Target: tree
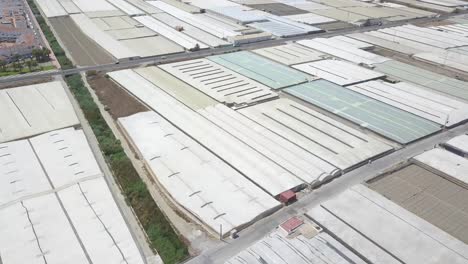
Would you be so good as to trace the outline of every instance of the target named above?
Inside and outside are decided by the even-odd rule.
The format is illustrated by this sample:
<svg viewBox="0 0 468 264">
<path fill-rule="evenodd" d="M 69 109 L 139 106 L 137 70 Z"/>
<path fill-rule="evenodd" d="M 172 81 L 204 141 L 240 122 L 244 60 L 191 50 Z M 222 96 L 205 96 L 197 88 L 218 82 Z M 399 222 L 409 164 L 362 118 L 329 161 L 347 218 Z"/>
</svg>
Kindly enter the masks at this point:
<svg viewBox="0 0 468 264">
<path fill-rule="evenodd" d="M 51 60 L 50 59 L 50 56 L 51 52 L 48 48 L 44 47 L 42 49 L 42 60 L 43 58 L 42 62 L 47 61 Z"/>
<path fill-rule="evenodd" d="M 45 62 L 50 60 L 50 56 L 51 52 L 48 48 L 44 47 L 42 48 L 34 48 L 32 51 L 32 56 L 37 60 L 35 61 L 41 62 Z"/>
<path fill-rule="evenodd" d="M 16 53 L 12 56 L 12 60 L 14 61 L 18 61 L 21 60 L 21 55 L 20 55 L 17 53 Z"/>
<path fill-rule="evenodd" d="M 31 59 L 27 61 L 26 62 L 26 66 L 28 67 L 29 71 L 32 71 L 33 65 L 33 60 Z"/>
<path fill-rule="evenodd" d="M 7 63 L 6 60 L 2 59 L 0 59 L 0 68 L 2 72 L 5 72 L 6 71 L 6 67 Z"/>
<path fill-rule="evenodd" d="M 23 65 L 22 66 L 21 57 L 22 59 L 21 55 L 20 55 L 16 53 L 17 54 L 14 54 L 12 58 L 13 62 L 13 67 L 14 71 L 18 71 L 22 69 Z"/>
<path fill-rule="evenodd" d="M 40 61 L 42 56 L 42 49 L 39 49 L 36 48 L 32 49 L 32 56 L 38 61 Z"/>
<path fill-rule="evenodd" d="M 32 67 L 35 68 L 39 65 L 38 64 L 36 60 L 32 60 Z"/>
</svg>

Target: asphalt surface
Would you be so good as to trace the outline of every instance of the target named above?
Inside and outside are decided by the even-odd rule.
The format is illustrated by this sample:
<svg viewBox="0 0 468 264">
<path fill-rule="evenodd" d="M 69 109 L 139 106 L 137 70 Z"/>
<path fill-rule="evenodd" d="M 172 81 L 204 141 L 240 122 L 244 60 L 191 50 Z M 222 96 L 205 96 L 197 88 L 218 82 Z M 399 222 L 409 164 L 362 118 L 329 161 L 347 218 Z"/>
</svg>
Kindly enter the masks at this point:
<svg viewBox="0 0 468 264">
<path fill-rule="evenodd" d="M 208 49 L 192 52 L 181 53 L 169 55 L 156 56 L 136 59 L 109 64 L 104 64 L 93 66 L 88 66 L 64 70 L 59 70 L 11 76 L 0 78 L 0 83 L 11 82 L 22 80 L 31 80 L 39 78 L 50 77 L 58 75 L 69 75 L 89 71 L 113 71 L 123 69 L 138 67 L 142 65 L 169 63 L 179 61 L 192 59 L 238 51 L 255 49 L 280 45 L 289 42 L 320 37 L 329 37 L 354 33 L 364 32 L 391 27 L 403 25 L 412 22 L 429 22 L 443 20 L 463 13 L 449 14 L 441 15 L 436 18 L 424 18 L 391 22 L 381 25 L 362 27 L 347 28 L 330 32 L 326 32 L 294 37 L 268 40 L 267 41 L 243 44 L 238 47 L 230 46 L 212 49 Z"/>
<path fill-rule="evenodd" d="M 411 158 L 425 151 L 429 150 L 455 136 L 463 134 L 468 130 L 468 123 L 442 132 L 430 137 L 422 140 L 405 147 L 379 159 L 371 163 L 356 169 L 337 178 L 306 195 L 296 203 L 281 209 L 272 215 L 261 220 L 249 227 L 241 231 L 238 238 L 234 240 L 230 239 L 223 242 L 217 247 L 213 248 L 186 262 L 188 264 L 216 264 L 223 263 L 227 260 L 256 242 L 275 229 L 280 224 L 293 216 L 306 213 L 312 207 L 339 194 L 350 187 L 368 180 L 406 162 Z"/>
</svg>

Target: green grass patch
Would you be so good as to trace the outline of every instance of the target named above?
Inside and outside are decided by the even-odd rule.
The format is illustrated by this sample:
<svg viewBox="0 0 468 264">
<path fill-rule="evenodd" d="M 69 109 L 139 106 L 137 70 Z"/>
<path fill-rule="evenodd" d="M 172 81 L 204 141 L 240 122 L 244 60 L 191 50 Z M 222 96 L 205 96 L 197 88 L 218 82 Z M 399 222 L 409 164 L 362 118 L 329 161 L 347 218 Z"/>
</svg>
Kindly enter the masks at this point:
<svg viewBox="0 0 468 264">
<path fill-rule="evenodd" d="M 0 77 L 10 76 L 13 75 L 24 74 L 33 72 L 37 72 L 50 70 L 55 69 L 55 67 L 51 65 L 47 66 L 43 66 L 42 68 L 35 68 L 30 71 L 28 68 L 23 68 L 23 69 L 19 71 L 15 71 L 11 69 L 7 69 L 6 71 L 0 71 Z"/>
<path fill-rule="evenodd" d="M 187 247 L 176 233 L 164 215 L 154 201 L 145 184 L 140 178 L 133 165 L 125 153 L 119 140 L 117 140 L 111 130 L 107 125 L 100 112 L 91 95 L 85 86 L 80 75 L 76 74 L 65 77 L 66 81 L 80 105 L 96 136 L 102 151 L 124 193 L 128 203 L 134 210 L 145 230 L 149 238 L 151 244 L 159 253 L 165 264 L 177 263 L 180 262 L 188 257 L 188 251 Z"/>
</svg>

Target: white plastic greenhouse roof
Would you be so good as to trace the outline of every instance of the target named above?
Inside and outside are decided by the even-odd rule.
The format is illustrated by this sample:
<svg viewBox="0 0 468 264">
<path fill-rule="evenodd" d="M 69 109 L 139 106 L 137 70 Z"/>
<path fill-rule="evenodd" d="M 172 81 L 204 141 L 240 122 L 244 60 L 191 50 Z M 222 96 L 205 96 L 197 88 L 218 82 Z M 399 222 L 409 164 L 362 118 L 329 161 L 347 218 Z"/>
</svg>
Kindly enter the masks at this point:
<svg viewBox="0 0 468 264">
<path fill-rule="evenodd" d="M 464 264 L 468 263 L 467 256 L 467 245 L 452 236 L 379 194 L 362 185 L 356 185 L 337 196 L 320 204 L 309 211 L 307 215 L 329 232 L 334 234 L 334 238 L 338 239 L 357 251 L 364 257 L 373 263 L 395 264 L 400 263 L 429 263 L 433 264 L 446 263 L 453 263 Z"/>
<path fill-rule="evenodd" d="M 390 60 L 392 60 L 385 57 L 366 51 L 362 50 L 354 45 L 349 43 L 343 42 L 342 40 L 331 38 L 318 38 L 310 40 L 303 40 L 296 42 L 307 47 L 315 49 L 320 51 L 351 62 L 358 64 L 362 63 L 365 64 L 372 65 L 376 63 L 381 63 Z"/>
<path fill-rule="evenodd" d="M 67 188 L 58 192 L 58 195 L 69 217 L 89 256 L 93 263 L 118 263 L 141 264 L 144 262 L 129 230 L 120 212 L 104 179 L 105 178 L 101 178 L 85 181 Z"/>
<path fill-rule="evenodd" d="M 35 155 L 31 146 L 27 140 L 23 140 L 0 144 L 0 207 L 6 204 L 28 196 L 47 191 L 52 189 L 41 167 L 41 165 Z"/>
<path fill-rule="evenodd" d="M 210 8 L 210 11 L 214 12 L 220 15 L 222 15 L 238 22 L 244 24 L 262 21 L 267 21 L 266 17 L 262 15 L 248 7 L 244 6 L 227 6 L 225 7 L 218 7 Z"/>
<path fill-rule="evenodd" d="M 15 141 L 0 145 L 1 178 L 0 187 L 0 253 L 3 263 L 78 263 L 119 263 L 140 264 L 144 263 L 139 250 L 123 218 L 98 166 L 82 131 L 66 128 L 38 136 L 29 140 Z"/>
<path fill-rule="evenodd" d="M 197 47 L 202 48 L 208 48 L 208 46 L 200 41 L 182 33 L 171 27 L 165 24 L 153 17 L 149 16 L 139 16 L 134 18 L 136 20 L 157 33 L 173 41 L 179 45 L 187 49 L 187 50 L 194 49 Z"/>
<path fill-rule="evenodd" d="M 107 0 L 107 1 L 121 10 L 129 16 L 142 15 L 146 13 L 136 7 L 125 0 Z"/>
<path fill-rule="evenodd" d="M 230 27 L 224 23 L 211 19 L 203 14 L 195 15 L 177 8 L 169 4 L 162 1 L 147 1 L 152 5 L 177 18 L 185 22 L 201 29 L 219 38 L 226 38 L 232 36 L 236 36 L 242 34 L 239 32 L 237 32 Z"/>
<path fill-rule="evenodd" d="M 304 13 L 306 14 L 301 14 L 291 15 L 285 16 L 285 17 L 294 21 L 310 25 L 315 25 L 319 24 L 328 23 L 336 21 L 335 19 L 311 13 Z"/>
<path fill-rule="evenodd" d="M 118 9 L 105 0 L 92 0 L 94 1 L 86 0 L 73 0 L 73 1 L 80 10 L 85 13 L 87 12 L 108 11 L 113 11 Z"/>
<path fill-rule="evenodd" d="M 178 18 L 167 13 L 160 13 L 152 16 L 160 21 L 172 27 L 182 26 L 184 30 L 183 29 L 184 34 L 196 39 L 210 46 L 215 47 L 230 45 L 230 43 L 203 30 Z"/>
<path fill-rule="evenodd" d="M 261 133 L 266 137 L 270 136 L 273 140 L 272 134 L 280 135 L 283 140 L 293 144 L 299 148 L 293 151 L 304 158 L 309 156 L 309 164 L 319 167 L 323 166 L 321 170 L 330 172 L 329 166 L 332 165 L 342 170 L 345 170 L 351 167 L 392 149 L 391 147 L 381 142 L 339 122 L 332 119 L 312 109 L 288 99 L 280 99 L 239 110 L 239 112 L 256 123 L 264 127 L 265 131 Z M 280 145 L 281 139 L 275 139 L 276 144 Z M 309 169 L 308 172 L 312 175 L 314 170 Z"/>
<path fill-rule="evenodd" d="M 218 232 L 221 224 L 224 233 L 249 223 L 266 212 L 271 211 L 280 204 L 265 192 L 256 186 L 227 164 L 165 120 L 155 112 L 145 112 L 118 119 L 126 133 L 152 172 L 153 176 L 161 183 L 172 198 L 189 212 L 199 219 L 213 231 Z"/>
<path fill-rule="evenodd" d="M 216 154 L 247 177 L 272 195 L 277 195 L 284 191 L 303 185 L 305 183 L 258 152 L 246 145 L 199 114 L 195 112 L 170 96 L 148 81 L 143 78 L 132 70 L 124 70 L 108 73 L 113 79 L 132 94 L 144 102 L 159 114 L 204 146 Z"/>
<path fill-rule="evenodd" d="M 461 152 L 465 155 L 468 154 L 468 135 L 465 134 L 452 138 L 444 144 L 452 148 Z"/>
<path fill-rule="evenodd" d="M 283 64 L 290 65 L 298 64 L 312 61 L 321 60 L 325 54 L 323 53 L 309 48 L 298 44 L 293 43 L 284 45 L 265 48 L 253 50 L 251 51 L 262 56 L 281 63 Z"/>
<path fill-rule="evenodd" d="M 102 176 L 102 174 L 84 134 L 82 130 L 75 130 L 71 128 L 54 131 L 32 138 L 30 141 L 36 153 L 52 183 L 55 188 L 66 186 L 83 180 Z"/>
<path fill-rule="evenodd" d="M 80 264 L 89 263 L 84 252 L 81 247 L 57 199 L 55 194 L 49 194 L 20 202 L 0 210 L 0 245 L 1 259 L 3 264 L 14 263 L 43 264 L 41 263 L 58 264 L 66 263 L 69 264 Z"/>
<path fill-rule="evenodd" d="M 449 151 L 439 148 L 435 148 L 425 152 L 413 158 L 415 160 L 419 163 L 421 163 L 446 175 L 463 186 L 468 187 L 468 160 Z"/>
<path fill-rule="evenodd" d="M 216 63 L 207 59 L 192 60 L 167 64 L 159 66 L 162 69 L 206 94 L 218 101 L 222 103 L 227 103 L 239 105 L 246 104 L 250 104 L 272 98 L 277 97 L 277 94 L 269 89 L 269 87 L 250 79 Z"/>
<path fill-rule="evenodd" d="M 62 82 L 51 82 L 0 90 L 0 119 L 2 122 L 0 125 L 0 142 L 4 142 L 29 137 L 56 129 L 78 125 L 79 121 L 64 89 Z"/>
<path fill-rule="evenodd" d="M 296 65 L 292 67 L 300 70 L 312 75 L 317 76 L 324 79 L 339 85 L 349 85 L 356 84 L 362 82 L 381 78 L 385 76 L 384 74 L 362 67 L 356 65 L 348 62 L 336 60 L 323 60 Z"/>
<path fill-rule="evenodd" d="M 106 32 L 102 30 L 89 18 L 84 14 L 74 14 L 70 16 L 72 19 L 87 36 L 93 40 L 100 46 L 108 52 L 114 57 L 118 59 L 137 57 L 138 55 L 136 52 L 127 47 L 122 43 L 118 41 Z"/>
<path fill-rule="evenodd" d="M 401 82 L 397 83 L 391 83 L 380 81 L 371 81 L 363 83 L 347 87 L 347 88 L 383 102 L 394 106 L 442 125 L 452 126 L 468 119 L 468 104 L 439 94 L 410 83 Z"/>
<path fill-rule="evenodd" d="M 60 3 L 58 0 L 37 0 L 37 2 L 39 6 L 43 12 L 46 17 L 51 17 L 64 16 L 68 15 L 68 13 Z"/>
<path fill-rule="evenodd" d="M 287 133 L 280 136 L 233 110 L 221 104 L 198 111 L 205 117 L 221 128 L 253 149 L 262 154 L 303 181 L 303 182 L 317 184 L 332 177 L 337 171 L 336 167 L 308 152 L 284 138 L 293 136 Z"/>
<path fill-rule="evenodd" d="M 264 263 L 279 264 L 306 264 L 317 263 L 362 264 L 366 263 L 345 246 L 328 234 L 324 232 L 319 233 L 311 238 L 300 235 L 292 237 L 285 237 L 279 229 L 273 232 L 251 246 L 225 262 L 225 264 L 260 264 Z"/>
</svg>

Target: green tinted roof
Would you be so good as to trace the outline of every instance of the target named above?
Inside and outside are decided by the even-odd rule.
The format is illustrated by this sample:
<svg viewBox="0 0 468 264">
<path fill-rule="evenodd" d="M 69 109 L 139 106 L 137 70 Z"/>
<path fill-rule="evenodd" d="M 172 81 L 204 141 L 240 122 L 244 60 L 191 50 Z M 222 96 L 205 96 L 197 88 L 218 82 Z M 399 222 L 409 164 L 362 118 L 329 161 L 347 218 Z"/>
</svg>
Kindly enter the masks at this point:
<svg viewBox="0 0 468 264">
<path fill-rule="evenodd" d="M 371 98 L 348 89 L 324 80 L 319 80 L 308 83 L 295 86 L 284 90 L 288 93 L 351 121 L 356 123 L 388 138 L 400 143 L 405 144 L 438 131 L 442 128 L 438 124 Z"/>
<path fill-rule="evenodd" d="M 239 52 L 207 57 L 211 60 L 221 65 L 247 77 L 266 85 L 274 89 L 278 89 L 306 82 L 311 78 L 311 76 L 260 56 L 246 51 Z"/>
</svg>

